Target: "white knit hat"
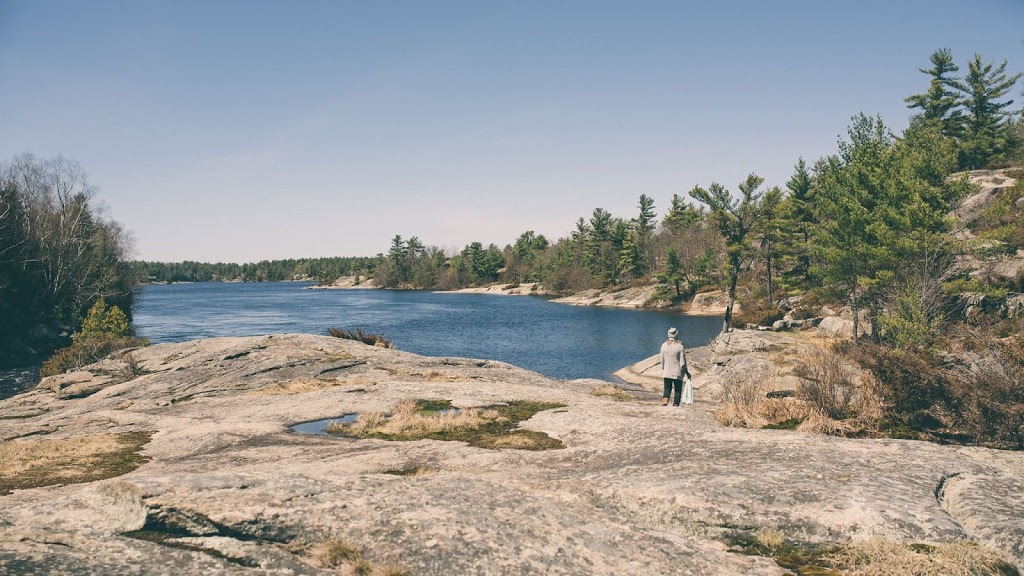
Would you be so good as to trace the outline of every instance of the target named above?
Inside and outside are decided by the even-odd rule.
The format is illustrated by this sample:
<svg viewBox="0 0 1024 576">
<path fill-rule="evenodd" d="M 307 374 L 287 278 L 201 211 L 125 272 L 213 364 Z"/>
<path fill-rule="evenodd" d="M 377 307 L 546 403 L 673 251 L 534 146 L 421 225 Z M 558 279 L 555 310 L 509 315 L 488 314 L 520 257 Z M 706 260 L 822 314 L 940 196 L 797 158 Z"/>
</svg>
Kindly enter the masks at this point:
<svg viewBox="0 0 1024 576">
<path fill-rule="evenodd" d="M 675 327 L 671 327 L 668 331 L 668 337 L 671 338 L 675 339 L 677 337 L 678 333 L 677 329 Z"/>
</svg>

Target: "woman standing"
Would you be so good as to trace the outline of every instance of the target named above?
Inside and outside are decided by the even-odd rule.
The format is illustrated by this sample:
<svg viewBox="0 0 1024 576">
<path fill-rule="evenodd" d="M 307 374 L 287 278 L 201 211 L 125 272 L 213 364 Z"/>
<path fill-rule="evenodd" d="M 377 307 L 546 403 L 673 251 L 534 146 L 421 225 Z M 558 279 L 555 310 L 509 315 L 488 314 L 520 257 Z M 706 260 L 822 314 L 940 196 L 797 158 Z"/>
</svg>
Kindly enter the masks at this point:
<svg viewBox="0 0 1024 576">
<path fill-rule="evenodd" d="M 674 406 L 679 406 L 682 395 L 682 376 L 691 377 L 688 370 L 684 345 L 677 339 L 678 331 L 673 327 L 668 330 L 668 340 L 661 347 L 661 360 L 664 382 L 664 392 L 661 405 L 666 406 L 671 396 L 673 386 L 675 391 Z"/>
</svg>

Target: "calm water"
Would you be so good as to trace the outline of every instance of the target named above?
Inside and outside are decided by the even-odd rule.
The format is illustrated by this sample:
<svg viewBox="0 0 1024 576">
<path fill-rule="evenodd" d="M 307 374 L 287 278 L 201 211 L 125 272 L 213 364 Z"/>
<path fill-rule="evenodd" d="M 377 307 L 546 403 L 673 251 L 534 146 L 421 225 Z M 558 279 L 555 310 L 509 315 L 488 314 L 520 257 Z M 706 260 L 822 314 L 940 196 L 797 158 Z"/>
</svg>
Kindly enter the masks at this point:
<svg viewBox="0 0 1024 576">
<path fill-rule="evenodd" d="M 135 303 L 134 323 L 137 333 L 155 343 L 174 342 L 217 336 L 245 336 L 292 332 L 323 334 L 331 327 L 350 329 L 360 328 L 392 339 L 399 349 L 424 355 L 465 357 L 501 360 L 557 378 L 571 379 L 591 377 L 611 380 L 613 372 L 657 352 L 669 326 L 677 326 L 687 347 L 703 344 L 716 335 L 721 325 L 720 317 L 687 317 L 667 312 L 567 306 L 534 297 L 511 297 L 475 294 L 438 294 L 425 291 L 345 290 L 304 290 L 308 283 L 200 283 L 141 287 Z M 0 371 L 0 398 L 8 397 L 38 383 L 38 365 L 16 370 Z"/>
<path fill-rule="evenodd" d="M 400 350 L 434 356 L 453 356 L 501 360 L 554 377 L 568 379 L 591 377 L 610 379 L 613 372 L 657 352 L 668 328 L 676 325 L 686 346 L 702 345 L 718 333 L 721 326 L 720 317 L 695 317 L 659 311 L 611 309 L 554 304 L 542 298 L 381 290 L 304 290 L 308 283 L 200 283 L 145 286 L 136 297 L 134 322 L 137 333 L 155 343 L 174 342 L 217 336 L 244 336 L 291 332 L 324 334 L 328 328 L 362 329 L 390 338 Z"/>
</svg>

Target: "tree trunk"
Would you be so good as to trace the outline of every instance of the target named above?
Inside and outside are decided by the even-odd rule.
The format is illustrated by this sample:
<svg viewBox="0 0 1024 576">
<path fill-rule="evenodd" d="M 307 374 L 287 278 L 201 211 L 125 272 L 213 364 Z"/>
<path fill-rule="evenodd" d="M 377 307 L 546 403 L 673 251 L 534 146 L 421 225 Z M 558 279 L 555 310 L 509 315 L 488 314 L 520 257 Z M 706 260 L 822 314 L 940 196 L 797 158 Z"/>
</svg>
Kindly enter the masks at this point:
<svg viewBox="0 0 1024 576">
<path fill-rule="evenodd" d="M 853 312 L 853 341 L 855 346 L 859 346 L 859 339 L 858 335 L 859 331 L 859 316 L 857 308 L 857 289 L 855 285 L 852 291 L 850 305 Z"/>
<path fill-rule="evenodd" d="M 739 272 L 739 268 L 738 264 L 734 264 L 730 279 L 729 296 L 724 322 L 722 333 L 729 332 L 732 320 L 733 309 L 735 301 L 735 295 Z"/>
</svg>

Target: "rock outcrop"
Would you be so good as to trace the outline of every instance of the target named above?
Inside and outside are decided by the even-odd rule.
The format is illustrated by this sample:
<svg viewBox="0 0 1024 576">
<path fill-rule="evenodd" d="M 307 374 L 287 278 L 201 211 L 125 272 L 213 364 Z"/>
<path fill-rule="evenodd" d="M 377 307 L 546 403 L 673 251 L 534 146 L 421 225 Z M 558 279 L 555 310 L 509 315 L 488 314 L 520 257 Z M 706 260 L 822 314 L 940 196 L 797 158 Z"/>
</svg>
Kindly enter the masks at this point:
<svg viewBox="0 0 1024 576">
<path fill-rule="evenodd" d="M 462 293 L 485 294 L 515 296 L 535 295 L 536 296 L 548 294 L 546 290 L 537 283 L 510 284 L 494 284 L 489 286 L 466 288 L 443 292 L 450 293 Z"/>
<path fill-rule="evenodd" d="M 659 407 L 656 393 L 625 401 L 592 394 L 599 381 L 558 381 L 496 361 L 425 357 L 317 335 L 277 335 L 156 345 L 97 363 L 76 374 L 44 380 L 37 389 L 0 402 L 0 445 L 65 440 L 88 435 L 149 434 L 141 466 L 125 474 L 92 482 L 21 489 L 0 497 L 0 573 L 233 574 L 330 574 L 303 552 L 319 542 L 343 539 L 376 565 L 399 565 L 409 574 L 786 574 L 772 559 L 730 553 L 722 536 L 773 527 L 791 541 L 824 544 L 879 537 L 908 542 L 939 543 L 972 539 L 1000 550 L 1020 566 L 1024 565 L 1024 454 L 895 440 L 854 440 L 777 431 L 722 428 L 714 419 L 708 393 L 686 408 Z M 449 399 L 454 406 L 482 406 L 513 400 L 555 402 L 566 406 L 538 413 L 521 426 L 560 439 L 565 448 L 545 451 L 493 450 L 434 440 L 403 442 L 294 434 L 288 427 L 295 423 L 362 412 L 386 412 L 408 398 Z M 708 362 L 731 350 L 728 363 L 704 370 L 730 369 L 752 354 L 779 354 L 786 334 L 757 333 L 757 338 L 737 335 L 722 350 L 706 352 Z"/>
<path fill-rule="evenodd" d="M 580 306 L 603 306 L 627 308 L 638 308 L 655 307 L 654 302 L 657 286 L 642 286 L 613 291 L 601 289 L 592 289 L 552 300 L 552 302 Z M 665 300 L 663 305 L 668 306 L 671 301 Z"/>
<path fill-rule="evenodd" d="M 1008 175 L 1008 168 L 999 170 L 979 170 L 951 175 L 951 179 L 966 177 L 975 190 L 972 194 L 960 202 L 961 203 L 949 214 L 966 227 L 975 220 L 1004 193 L 1016 185 L 1016 180 Z"/>
</svg>

